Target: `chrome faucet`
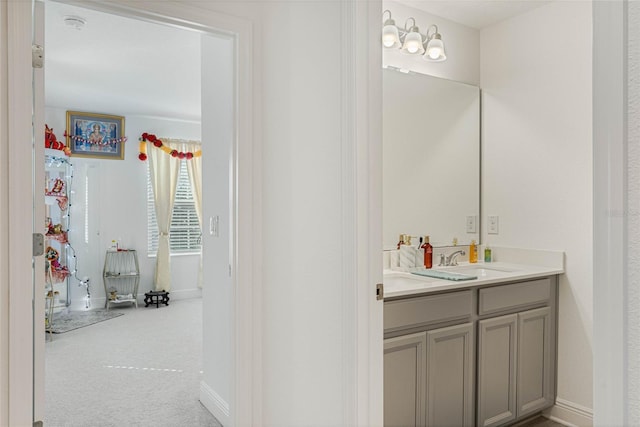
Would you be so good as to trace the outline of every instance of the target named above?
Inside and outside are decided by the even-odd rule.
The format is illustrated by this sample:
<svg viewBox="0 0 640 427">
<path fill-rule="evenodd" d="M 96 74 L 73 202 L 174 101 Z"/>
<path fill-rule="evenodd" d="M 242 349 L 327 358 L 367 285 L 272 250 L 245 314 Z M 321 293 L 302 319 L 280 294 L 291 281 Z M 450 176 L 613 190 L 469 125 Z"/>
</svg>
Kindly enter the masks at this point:
<svg viewBox="0 0 640 427">
<path fill-rule="evenodd" d="M 466 254 L 464 250 L 458 250 L 447 256 L 445 262 L 445 266 L 454 266 L 458 265 L 457 261 L 457 257 L 458 255 L 462 255 L 464 256 Z"/>
</svg>

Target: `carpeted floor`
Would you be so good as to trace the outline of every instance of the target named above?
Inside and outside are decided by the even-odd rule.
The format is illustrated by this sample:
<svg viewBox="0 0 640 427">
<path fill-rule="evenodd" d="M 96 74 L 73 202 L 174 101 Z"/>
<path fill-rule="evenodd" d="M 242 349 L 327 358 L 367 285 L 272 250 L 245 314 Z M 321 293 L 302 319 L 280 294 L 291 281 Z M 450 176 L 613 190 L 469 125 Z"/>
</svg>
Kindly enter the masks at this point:
<svg viewBox="0 0 640 427">
<path fill-rule="evenodd" d="M 109 309 L 126 315 L 61 334 L 54 334 L 46 344 L 45 418 L 44 425 L 50 427 L 156 426 L 161 427 L 190 426 L 220 426 L 216 419 L 198 401 L 202 364 L 202 304 L 200 299 L 172 301 L 169 306 L 143 308 L 119 307 Z"/>
</svg>

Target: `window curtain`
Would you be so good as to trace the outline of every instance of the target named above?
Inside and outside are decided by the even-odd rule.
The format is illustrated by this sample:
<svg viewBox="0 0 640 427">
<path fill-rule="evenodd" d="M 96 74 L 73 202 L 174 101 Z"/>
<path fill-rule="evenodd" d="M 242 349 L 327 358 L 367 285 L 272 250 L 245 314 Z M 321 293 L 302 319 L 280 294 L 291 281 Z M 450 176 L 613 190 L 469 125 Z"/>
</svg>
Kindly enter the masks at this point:
<svg viewBox="0 0 640 427">
<path fill-rule="evenodd" d="M 186 162 L 189 177 L 193 193 L 196 210 L 201 232 L 203 227 L 202 208 L 202 157 L 194 157 Z M 201 149 L 201 143 L 194 141 L 183 142 L 183 152 L 195 152 Z M 202 288 L 203 281 L 202 272 L 203 257 L 202 256 L 203 252 L 201 248 L 200 257 L 200 262 L 198 276 L 198 287 Z"/>
<path fill-rule="evenodd" d="M 169 231 L 174 203 L 180 164 L 180 159 L 173 157 L 158 149 L 150 149 L 148 155 L 150 164 L 151 180 L 154 197 L 154 203 L 159 235 L 158 247 L 156 259 L 155 278 L 155 290 L 171 291 L 171 276 Z M 173 149 L 174 148 L 169 140 L 161 138 L 164 144 Z"/>
</svg>

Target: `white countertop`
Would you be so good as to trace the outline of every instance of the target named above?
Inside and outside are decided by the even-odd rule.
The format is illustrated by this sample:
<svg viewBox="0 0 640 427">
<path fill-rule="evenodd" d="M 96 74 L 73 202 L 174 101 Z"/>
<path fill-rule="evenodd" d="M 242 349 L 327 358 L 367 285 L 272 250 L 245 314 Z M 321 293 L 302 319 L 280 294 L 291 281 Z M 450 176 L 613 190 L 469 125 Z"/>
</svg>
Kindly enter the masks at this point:
<svg viewBox="0 0 640 427">
<path fill-rule="evenodd" d="M 465 269 L 473 269 L 472 275 L 477 275 L 477 279 L 472 280 L 456 281 L 426 277 L 413 274 L 409 272 L 394 270 L 384 270 L 384 299 L 390 298 L 431 293 L 435 292 L 464 289 L 478 286 L 531 279 L 564 273 L 564 252 L 528 250 L 509 248 L 499 248 L 500 259 L 505 261 L 486 263 L 481 262 L 472 264 L 468 263 L 461 263 L 456 267 L 438 267 L 434 266 L 432 270 L 449 271 L 466 274 Z M 525 263 L 524 260 L 531 261 Z"/>
</svg>

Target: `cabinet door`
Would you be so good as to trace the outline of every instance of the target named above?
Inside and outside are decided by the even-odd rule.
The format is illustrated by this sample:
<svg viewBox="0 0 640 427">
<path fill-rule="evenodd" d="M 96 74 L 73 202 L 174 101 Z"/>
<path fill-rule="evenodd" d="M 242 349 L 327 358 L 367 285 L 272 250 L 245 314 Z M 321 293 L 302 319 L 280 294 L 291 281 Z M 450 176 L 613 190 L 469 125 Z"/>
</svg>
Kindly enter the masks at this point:
<svg viewBox="0 0 640 427">
<path fill-rule="evenodd" d="M 552 361 L 551 354 L 551 334 L 550 323 L 551 319 L 549 307 L 532 310 L 518 314 L 518 374 L 517 397 L 518 417 L 522 417 L 545 408 L 553 403 L 553 382 L 551 366 Z"/>
<path fill-rule="evenodd" d="M 516 371 L 517 349 L 517 325 L 518 319 L 517 314 L 513 314 L 479 321 L 478 344 L 478 420 L 477 425 L 482 427 L 497 426 L 516 418 Z"/>
<path fill-rule="evenodd" d="M 473 323 L 465 324 L 443 328 L 427 332 L 427 372 L 426 425 L 436 427 L 450 427 L 473 426 L 473 415 L 474 411 L 473 396 L 474 363 L 473 356 Z"/>
<path fill-rule="evenodd" d="M 390 427 L 425 426 L 425 409 L 424 400 L 426 388 L 426 333 L 422 332 L 393 338 L 385 339 L 384 347 L 384 425 Z"/>
</svg>

